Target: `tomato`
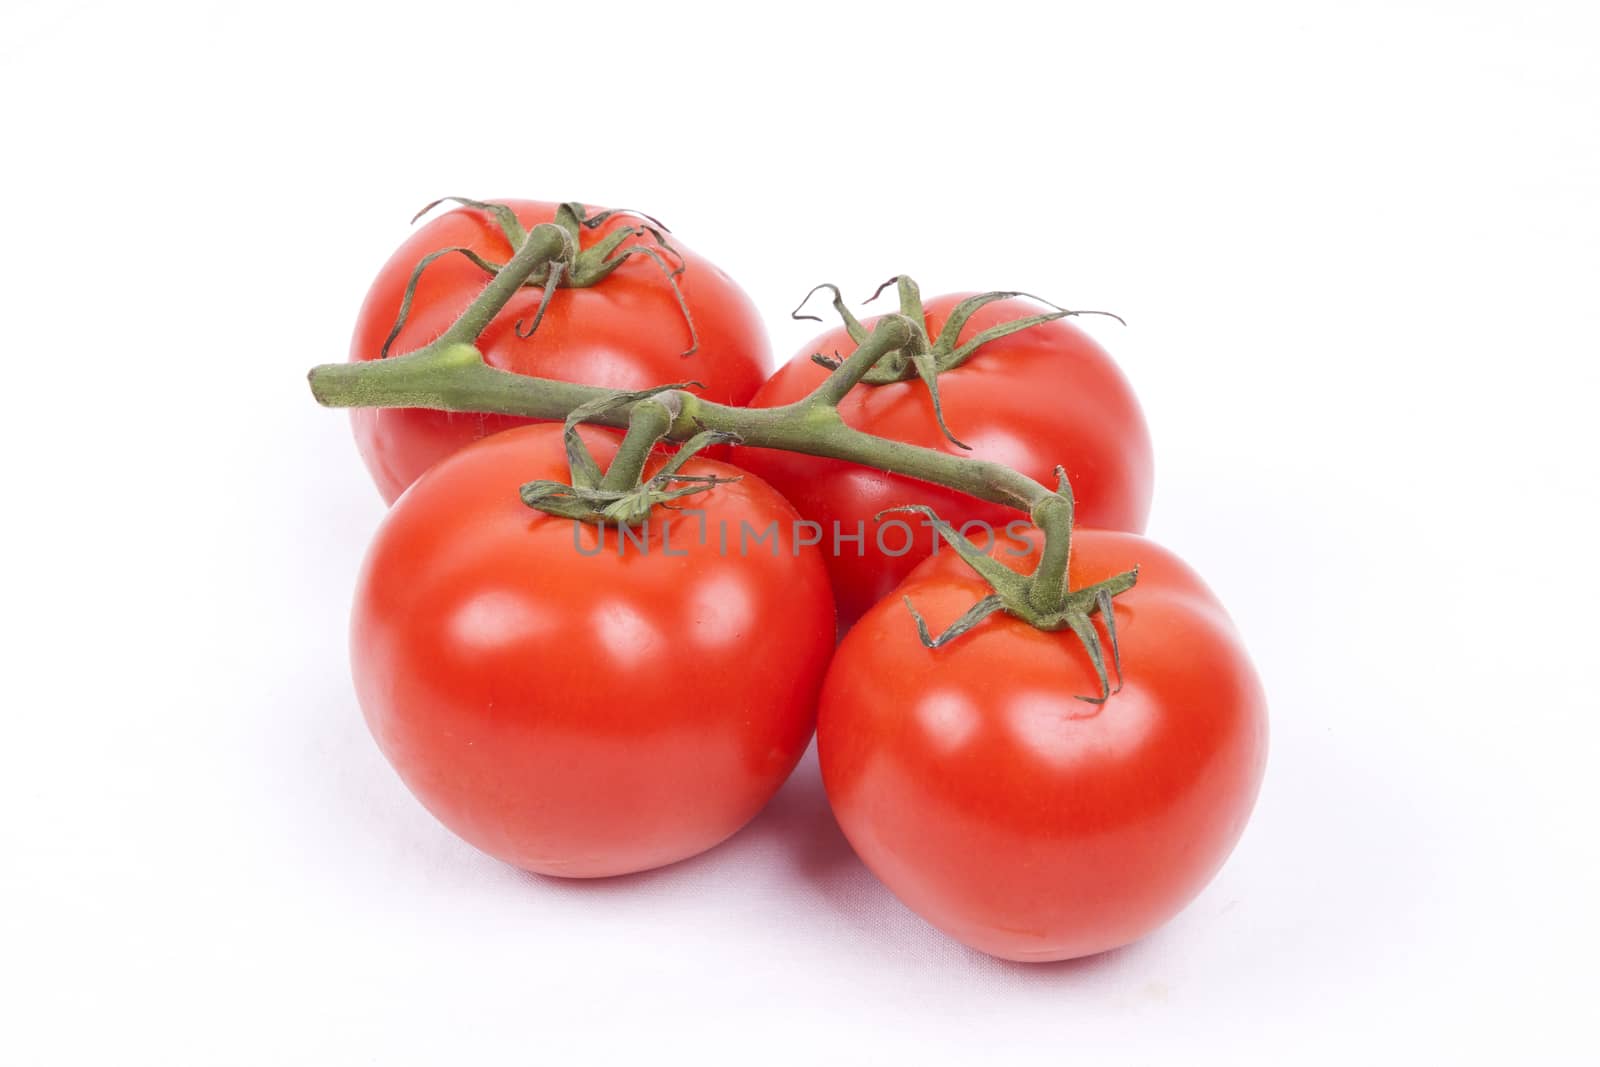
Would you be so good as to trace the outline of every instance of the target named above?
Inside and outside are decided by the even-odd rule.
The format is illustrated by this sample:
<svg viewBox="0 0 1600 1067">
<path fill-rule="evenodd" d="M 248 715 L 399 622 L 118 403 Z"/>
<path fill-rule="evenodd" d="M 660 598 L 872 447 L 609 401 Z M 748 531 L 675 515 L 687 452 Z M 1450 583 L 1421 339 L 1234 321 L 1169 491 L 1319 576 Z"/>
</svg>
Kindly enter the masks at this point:
<svg viewBox="0 0 1600 1067">
<path fill-rule="evenodd" d="M 950 453 L 1000 462 L 1049 485 L 1057 463 L 1066 466 L 1075 493 L 1079 525 L 1139 532 L 1145 528 L 1152 492 L 1152 449 L 1143 416 L 1129 384 L 1106 352 L 1074 324 L 1060 318 L 988 343 L 963 363 L 938 375 L 943 412 L 950 428 L 972 451 L 948 441 L 937 424 L 929 391 L 919 380 L 857 386 L 839 406 L 844 422 L 866 432 Z M 887 593 L 933 550 L 934 533 L 923 525 L 907 550 L 903 531 L 879 531 L 872 517 L 887 508 L 907 504 L 927 504 L 958 528 L 970 522 L 988 523 L 998 536 L 1015 512 L 944 488 L 844 462 L 764 449 L 740 448 L 734 461 L 779 489 L 806 518 L 820 523 L 841 622 L 847 625 Z M 848 355 L 856 347 L 842 327 L 820 337 L 778 370 L 751 400 L 752 406 L 773 407 L 801 399 L 828 374 L 811 360 L 812 353 Z M 1023 299 L 994 302 L 979 310 L 960 332 L 962 342 L 999 323 L 1038 313 L 1040 309 Z M 952 308 L 971 294 L 955 294 L 926 301 L 928 335 L 937 336 Z"/>
<path fill-rule="evenodd" d="M 439 820 L 472 845 L 513 865 L 545 874 L 582 877 L 613 875 L 667 864 L 708 849 L 736 831 L 764 805 L 794 767 L 813 731 L 816 697 L 834 642 L 833 607 L 819 551 L 792 543 L 796 513 L 774 490 L 750 475 L 678 501 L 683 510 L 656 508 L 638 543 L 597 527 L 534 512 L 518 499 L 521 482 L 568 477 L 561 426 L 546 423 L 498 433 L 439 463 L 398 500 L 377 533 L 358 583 L 352 628 L 352 657 L 358 697 L 373 735 L 408 787 Z M 615 436 L 586 428 L 583 435 L 601 464 L 615 454 Z M 717 461 L 694 458 L 682 473 L 734 477 L 743 473 Z M 773 536 L 740 551 L 742 525 Z"/>
<path fill-rule="evenodd" d="M 1138 583 L 1113 602 L 1121 655 L 1122 686 L 1100 706 L 1078 698 L 1101 692 L 1090 658 L 1071 631 L 1043 632 L 998 613 L 937 650 L 925 648 L 899 594 L 877 604 L 843 639 L 825 683 L 819 711 L 818 746 L 825 787 L 839 824 L 864 863 L 911 909 L 958 941 L 993 955 L 1017 961 L 1061 960 L 1099 952 L 1136 940 L 1175 914 L 1210 880 L 1237 841 L 1254 803 L 1264 766 L 1267 732 L 1263 692 L 1233 624 L 1203 582 L 1176 557 L 1135 534 L 1083 529 L 1075 537 L 1069 575 L 1074 589 L 1140 566 Z M 948 549 L 913 572 L 900 588 L 937 634 L 991 590 Z M 1010 556 L 1004 546 L 992 554 L 1017 570 L 1029 571 L 1038 555 Z"/>
<path fill-rule="evenodd" d="M 682 307 L 662 267 L 645 254 L 632 255 L 606 278 L 587 288 L 557 287 L 533 336 L 520 338 L 515 324 L 532 322 L 543 295 L 542 289 L 524 287 L 481 334 L 478 345 L 489 365 L 523 374 L 625 390 L 690 380 L 704 384 L 693 391 L 720 403 L 745 404 L 761 383 L 769 366 L 770 351 L 761 321 L 748 297 L 725 273 L 672 237 L 667 237 L 685 267 L 676 279 L 684 300 Z M 530 420 L 506 416 L 453 413 L 432 410 L 370 408 L 351 413 L 359 450 L 385 500 L 392 503 L 425 469 L 471 441 Z M 513 251 L 491 213 L 463 207 L 431 219 L 402 244 L 380 270 L 361 308 L 351 345 L 351 361 L 377 360 L 398 317 L 406 285 L 418 263 L 428 254 L 454 246 L 469 248 L 492 263 L 504 263 Z M 433 261 L 421 275 L 406 322 L 389 349 L 397 355 L 420 347 L 440 335 L 485 286 L 490 276 L 463 256 L 449 253 Z M 554 219 L 558 204 L 505 199 L 525 228 Z M 581 228 L 581 246 L 587 249 L 637 218 L 618 214 L 594 229 Z M 692 344 L 683 306 L 687 307 L 699 343 L 692 355 L 682 355 Z M 647 235 L 629 243 L 655 244 Z"/>
</svg>

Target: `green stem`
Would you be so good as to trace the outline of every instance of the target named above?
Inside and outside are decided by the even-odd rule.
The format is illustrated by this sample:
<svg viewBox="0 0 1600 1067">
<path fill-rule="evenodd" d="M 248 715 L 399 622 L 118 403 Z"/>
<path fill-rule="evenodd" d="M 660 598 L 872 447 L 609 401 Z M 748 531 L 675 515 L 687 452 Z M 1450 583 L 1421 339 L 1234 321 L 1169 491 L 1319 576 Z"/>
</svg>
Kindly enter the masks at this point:
<svg viewBox="0 0 1600 1067">
<path fill-rule="evenodd" d="M 821 391 L 784 407 L 755 409 L 718 404 L 686 392 L 656 395 L 676 397 L 682 408 L 663 437 L 681 442 L 701 430 L 717 430 L 737 436 L 745 445 L 804 453 L 856 463 L 947 487 L 1027 513 L 1040 501 L 1055 495 L 1046 487 L 1003 465 L 944 453 L 864 433 L 845 424 Z M 316 401 L 327 407 L 420 407 L 451 411 L 491 413 L 561 421 L 576 407 L 612 395 L 608 389 L 516 374 L 488 366 L 472 345 L 426 350 L 381 361 L 320 365 L 308 375 Z M 613 427 L 627 427 L 639 402 L 614 407 L 586 421 Z M 892 317 L 883 325 L 884 339 L 876 342 L 877 330 L 854 356 L 869 348 L 881 356 L 894 348 L 899 336 Z"/>
<path fill-rule="evenodd" d="M 542 224 L 531 229 L 513 257 L 438 341 L 406 355 L 372 361 L 322 365 L 310 371 L 309 381 L 317 402 L 330 407 L 426 408 L 564 421 L 580 406 L 598 407 L 585 421 L 629 430 L 599 488 L 620 493 L 636 486 L 653 447 L 662 439 L 681 442 L 708 431 L 724 434 L 746 446 L 789 451 L 849 462 L 945 487 L 1026 513 L 1045 535 L 1040 562 L 1026 582 L 993 563 L 991 580 L 1008 610 L 1046 627 L 1074 626 L 1076 632 L 1087 625 L 1085 612 L 1069 603 L 1068 573 L 1074 505 L 1063 471 L 1057 492 L 1002 464 L 957 456 L 865 433 L 845 424 L 838 411 L 839 402 L 885 358 L 904 359 L 913 347 L 927 344 L 922 322 L 903 313 L 885 315 L 817 389 L 799 401 L 777 408 L 744 408 L 714 403 L 683 390 L 669 389 L 629 400 L 608 389 L 516 374 L 488 366 L 474 342 L 529 277 L 574 255 L 573 237 L 559 224 Z M 920 303 L 913 284 L 906 279 L 900 287 L 903 307 Z"/>
<path fill-rule="evenodd" d="M 559 225 L 545 223 L 534 227 L 527 235 L 514 256 L 449 328 L 430 347 L 444 347 L 463 344 L 471 345 L 499 312 L 529 278 L 558 259 L 569 259 L 575 254 L 576 242 Z"/>
<path fill-rule="evenodd" d="M 818 406 L 835 407 L 881 360 L 917 340 L 918 325 L 903 316 L 887 314 L 879 321 L 870 334 L 866 335 L 855 350 L 806 398 L 806 402 Z"/>
<path fill-rule="evenodd" d="M 1065 476 L 1060 479 L 1061 488 L 1057 493 L 1034 503 L 1029 516 L 1045 534 L 1045 541 L 1028 592 L 1029 604 L 1042 613 L 1058 612 L 1065 602 L 1069 586 L 1068 581 L 1072 529 L 1074 517 L 1074 502 Z"/>
<path fill-rule="evenodd" d="M 623 491 L 638 486 L 645 465 L 657 444 L 672 427 L 674 416 L 680 405 L 674 403 L 676 395 L 668 392 L 669 401 L 654 397 L 642 399 L 632 405 L 629 411 L 627 432 L 599 486 L 602 491 Z"/>
</svg>

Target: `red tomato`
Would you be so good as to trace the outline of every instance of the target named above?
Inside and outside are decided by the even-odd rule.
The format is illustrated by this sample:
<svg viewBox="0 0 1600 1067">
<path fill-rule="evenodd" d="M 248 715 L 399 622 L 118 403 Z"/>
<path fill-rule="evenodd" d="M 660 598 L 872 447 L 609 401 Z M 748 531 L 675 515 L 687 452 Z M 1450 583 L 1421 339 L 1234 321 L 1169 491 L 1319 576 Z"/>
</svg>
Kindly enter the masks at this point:
<svg viewBox="0 0 1600 1067">
<path fill-rule="evenodd" d="M 1076 499 L 1078 525 L 1140 532 L 1147 521 L 1152 489 L 1152 451 L 1143 416 L 1127 381 L 1104 350 L 1069 321 L 1056 319 L 989 343 L 938 379 L 944 415 L 953 433 L 973 449 L 969 452 L 947 440 L 937 425 L 928 389 L 918 380 L 856 387 L 839 406 L 844 422 L 866 432 L 943 451 L 1002 463 L 1051 486 L 1058 463 L 1067 469 Z M 945 488 L 843 462 L 765 449 L 740 448 L 734 461 L 779 489 L 806 518 L 820 523 L 841 623 L 848 625 L 887 593 L 931 551 L 936 536 L 927 526 L 915 526 L 916 540 L 903 555 L 904 531 L 886 531 L 880 545 L 873 517 L 886 508 L 904 504 L 927 504 L 958 528 L 969 522 L 987 522 L 998 534 L 1017 513 Z M 810 359 L 813 353 L 848 355 L 856 347 L 842 326 L 814 341 L 776 372 L 751 400 L 751 406 L 772 407 L 799 400 L 828 374 Z M 999 323 L 1039 313 L 1039 306 L 1014 298 L 982 307 L 961 330 L 962 342 Z M 926 320 L 929 336 L 937 336 L 952 307 L 971 294 L 955 294 L 926 301 Z M 843 540 L 864 530 L 862 541 Z M 836 547 L 834 529 L 844 534 Z"/>
<path fill-rule="evenodd" d="M 772 488 L 749 476 L 678 501 L 700 514 L 656 508 L 643 549 L 607 530 L 533 512 L 517 496 L 524 480 L 568 478 L 561 428 L 547 423 L 497 434 L 438 464 L 398 501 L 375 536 L 358 585 L 351 631 L 357 694 L 376 741 L 412 791 L 440 821 L 471 844 L 511 864 L 540 873 L 584 877 L 614 875 L 671 863 L 713 847 L 755 815 L 790 773 L 813 733 L 816 695 L 834 643 L 833 609 L 820 553 L 791 543 L 795 512 Z M 615 453 L 615 436 L 585 429 L 584 436 L 602 465 Z M 697 457 L 684 468 L 685 474 L 735 476 L 743 472 Z M 739 550 L 741 522 L 759 534 L 776 523 L 776 540 Z"/>
<path fill-rule="evenodd" d="M 669 237 L 686 266 L 677 279 L 698 335 L 698 350 L 685 358 L 691 340 L 684 314 L 663 271 L 645 255 L 634 255 L 603 280 L 588 288 L 557 288 L 535 333 L 526 339 L 517 336 L 516 323 L 531 321 L 543 295 L 539 288 L 523 288 L 480 336 L 478 345 L 489 365 L 527 375 L 630 391 L 690 379 L 705 385 L 692 390 L 720 403 L 745 404 L 765 377 L 771 354 L 759 316 L 743 291 L 720 269 Z M 471 441 L 530 420 L 506 416 L 453 413 L 430 410 L 366 408 L 351 412 L 359 449 L 383 497 L 390 503 L 429 466 Z M 431 252 L 454 246 L 468 247 L 492 263 L 504 263 L 513 251 L 490 214 L 463 207 L 430 220 L 401 245 L 381 269 L 362 306 L 351 345 L 351 361 L 376 360 L 395 322 L 405 288 L 417 263 Z M 459 254 L 437 258 L 422 274 L 406 324 L 389 350 L 397 355 L 420 347 L 440 335 L 485 286 L 489 275 Z M 553 220 L 558 204 L 505 199 L 525 227 Z M 593 230 L 581 229 L 585 249 L 636 219 L 618 215 Z"/>
<path fill-rule="evenodd" d="M 1138 585 L 1115 599 L 1123 687 L 1100 706 L 1078 699 L 1101 691 L 1087 654 L 1071 632 L 1042 632 L 1000 613 L 935 651 L 924 647 L 900 595 L 880 601 L 845 638 L 827 677 L 820 705 L 818 743 L 824 783 L 839 824 L 864 862 L 910 908 L 955 939 L 992 955 L 1019 961 L 1063 960 L 1133 942 L 1175 914 L 1207 883 L 1235 845 L 1253 805 L 1266 760 L 1267 726 L 1263 693 L 1233 625 L 1199 578 L 1177 558 L 1136 534 L 1080 529 L 1069 568 L 1074 589 L 1140 565 Z M 913 573 L 900 588 L 938 633 L 990 590 L 954 553 L 946 550 Z M 1004 546 L 994 554 L 1018 570 L 1030 570 L 1037 556 L 1009 557 Z"/>
</svg>

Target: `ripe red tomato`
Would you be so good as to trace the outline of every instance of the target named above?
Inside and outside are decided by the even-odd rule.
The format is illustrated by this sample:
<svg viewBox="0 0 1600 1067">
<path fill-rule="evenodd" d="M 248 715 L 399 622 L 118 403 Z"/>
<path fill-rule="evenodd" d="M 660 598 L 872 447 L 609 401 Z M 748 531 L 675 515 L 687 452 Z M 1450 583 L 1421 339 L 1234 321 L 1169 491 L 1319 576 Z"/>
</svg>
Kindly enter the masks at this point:
<svg viewBox="0 0 1600 1067">
<path fill-rule="evenodd" d="M 546 874 L 587 877 L 638 871 L 686 858 L 720 843 L 756 814 L 790 773 L 813 733 L 816 697 L 834 642 L 833 610 L 823 563 L 815 547 L 793 545 L 794 511 L 774 490 L 750 476 L 677 501 L 686 510 L 654 509 L 643 549 L 607 530 L 533 512 L 518 499 L 523 481 L 568 478 L 561 426 L 544 424 L 506 431 L 464 449 L 427 472 L 392 508 L 368 553 L 354 602 L 352 654 L 357 693 L 375 739 L 410 789 L 441 822 L 476 847 L 516 866 Z M 602 465 L 615 453 L 615 436 L 585 429 L 583 436 Z M 720 462 L 695 458 L 682 473 L 730 477 L 743 474 Z M 776 523 L 775 539 L 740 550 L 741 523 L 759 535 Z"/>
<path fill-rule="evenodd" d="M 1069 568 L 1074 589 L 1140 565 L 1138 585 L 1115 599 L 1123 687 L 1100 706 L 1077 698 L 1101 691 L 1088 656 L 1072 632 L 1042 632 L 1000 613 L 935 651 L 924 647 L 900 595 L 880 601 L 844 639 L 825 682 L 819 713 L 818 744 L 825 787 L 840 825 L 862 860 L 910 908 L 957 940 L 993 955 L 1019 961 L 1061 960 L 1099 952 L 1136 940 L 1175 914 L 1208 882 L 1236 843 L 1252 808 L 1264 767 L 1267 733 L 1264 696 L 1235 628 L 1201 580 L 1176 557 L 1135 534 L 1080 529 Z M 991 590 L 948 549 L 916 570 L 900 588 L 938 633 Z M 1038 555 L 1011 557 L 1003 548 L 994 554 L 1017 570 L 1030 571 Z"/>
<path fill-rule="evenodd" d="M 1141 532 L 1147 519 L 1152 491 L 1151 445 L 1143 416 L 1127 381 L 1105 351 L 1072 323 L 1057 319 L 991 342 L 938 379 L 945 421 L 971 452 L 951 443 L 938 427 L 928 389 L 918 380 L 857 386 L 839 406 L 844 422 L 866 432 L 950 453 L 999 462 L 1050 485 L 1058 463 L 1067 469 L 1075 495 L 1079 525 Z M 820 523 L 841 623 L 848 625 L 886 594 L 932 551 L 936 535 L 924 525 L 904 555 L 905 531 L 886 531 L 880 545 L 874 515 L 902 504 L 927 504 L 958 529 L 967 522 L 987 522 L 997 535 L 1017 513 L 946 488 L 838 461 L 765 449 L 740 448 L 733 462 L 761 476 L 786 496 L 806 518 Z M 810 360 L 813 353 L 848 355 L 856 347 L 843 327 L 821 336 L 779 369 L 751 400 L 751 406 L 770 407 L 793 402 L 810 392 L 828 373 Z M 996 324 L 1039 313 L 1040 308 L 1020 298 L 992 303 L 977 312 L 959 334 L 963 342 Z M 925 302 L 928 335 L 936 337 L 953 307 L 971 294 L 954 294 Z M 862 540 L 833 540 L 836 527 L 847 538 L 864 531 Z"/>
<path fill-rule="evenodd" d="M 583 288 L 558 287 L 532 337 L 518 337 L 516 323 L 532 321 L 543 294 L 539 288 L 523 288 L 480 336 L 478 345 L 489 365 L 528 375 L 630 391 L 690 379 L 704 384 L 692 390 L 719 403 L 745 404 L 766 375 L 771 352 L 759 317 L 746 294 L 720 269 L 687 248 L 674 237 L 668 237 L 686 268 L 676 277 L 698 337 L 698 348 L 689 357 L 690 335 L 683 311 L 662 269 L 645 255 L 634 255 L 598 284 Z M 530 420 L 508 416 L 454 413 L 422 409 L 363 408 L 351 413 L 359 450 L 385 500 L 391 502 L 429 466 L 473 440 Z M 492 263 L 504 263 L 513 251 L 490 213 L 462 207 L 432 219 L 405 241 L 381 268 L 360 311 L 351 345 L 351 361 L 377 360 L 396 320 L 408 281 L 418 263 L 428 254 L 454 246 L 468 247 Z M 433 261 L 421 275 L 407 321 L 389 349 L 397 355 L 422 346 L 442 333 L 487 284 L 488 275 L 461 255 L 447 254 Z M 553 220 L 558 204 L 504 199 L 525 227 Z M 588 248 L 636 219 L 618 214 L 594 229 L 582 228 L 581 246 Z"/>
</svg>

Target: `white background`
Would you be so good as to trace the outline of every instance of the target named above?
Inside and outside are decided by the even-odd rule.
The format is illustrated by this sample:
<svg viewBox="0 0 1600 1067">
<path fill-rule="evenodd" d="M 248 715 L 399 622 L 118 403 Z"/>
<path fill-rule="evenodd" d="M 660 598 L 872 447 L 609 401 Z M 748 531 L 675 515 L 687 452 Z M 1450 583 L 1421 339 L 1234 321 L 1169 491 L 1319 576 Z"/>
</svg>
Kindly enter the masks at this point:
<svg viewBox="0 0 1600 1067">
<path fill-rule="evenodd" d="M 4 734 L 0 738 L 0 1060 L 15 1064 L 785 1062 L 1410 1063 L 1432 1053 L 1572 1062 L 1594 1055 L 1597 740 L 1596 403 L 1600 396 L 1600 32 L 1590 3 L 1123 4 L 807 5 L 433 4 L 17 4 L 0 14 L 5 570 Z M 748 287 L 786 357 L 811 333 L 783 315 L 818 280 L 860 297 L 893 272 L 913 271 L 928 291 L 1015 286 L 1126 315 L 1130 327 L 1085 322 L 1128 368 L 1154 429 L 1159 478 L 1152 532 L 1204 572 L 1243 627 L 1272 699 L 1273 754 L 1255 820 L 1221 876 L 1184 915 L 1139 945 L 1074 964 L 1028 967 L 994 962 L 940 938 L 873 882 L 833 826 L 810 758 L 763 816 L 725 847 L 674 868 L 600 884 L 563 884 L 504 869 L 451 838 L 407 795 L 366 736 L 346 673 L 345 626 L 354 568 L 382 512 L 339 415 L 311 404 L 304 369 L 343 357 L 358 301 L 415 207 L 440 194 L 584 199 L 656 212 Z"/>
</svg>

